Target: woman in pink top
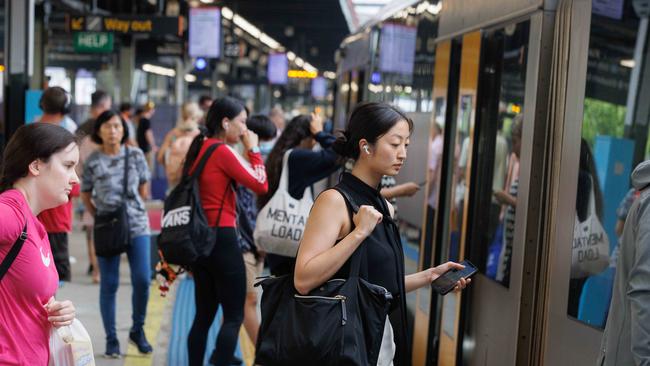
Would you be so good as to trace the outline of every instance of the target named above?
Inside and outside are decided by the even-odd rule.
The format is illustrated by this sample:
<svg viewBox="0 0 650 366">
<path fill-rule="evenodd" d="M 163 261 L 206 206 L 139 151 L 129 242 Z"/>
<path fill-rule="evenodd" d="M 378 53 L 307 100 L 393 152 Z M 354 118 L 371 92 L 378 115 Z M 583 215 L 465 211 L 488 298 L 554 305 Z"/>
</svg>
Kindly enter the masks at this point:
<svg viewBox="0 0 650 366">
<path fill-rule="evenodd" d="M 66 203 L 73 185 L 80 183 L 75 170 L 79 155 L 78 146 L 73 135 L 60 126 L 40 123 L 20 127 L 14 134 L 5 149 L 0 171 L 0 262 L 4 261 L 14 244 L 26 227 L 27 238 L 14 260 L 0 281 L 0 365 L 47 365 L 49 361 L 49 335 L 51 327 L 59 327 L 71 324 L 75 316 L 75 309 L 71 301 L 58 301 L 53 298 L 58 285 L 58 277 L 46 231 L 36 216 L 43 211 Z"/>
</svg>

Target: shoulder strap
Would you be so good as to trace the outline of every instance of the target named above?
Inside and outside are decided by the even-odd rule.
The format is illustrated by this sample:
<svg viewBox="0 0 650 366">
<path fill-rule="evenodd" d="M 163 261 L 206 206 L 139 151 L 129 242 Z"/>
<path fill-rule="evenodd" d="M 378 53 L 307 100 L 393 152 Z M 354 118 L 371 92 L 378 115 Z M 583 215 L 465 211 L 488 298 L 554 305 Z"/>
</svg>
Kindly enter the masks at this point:
<svg viewBox="0 0 650 366">
<path fill-rule="evenodd" d="M 223 145 L 223 143 L 215 143 L 207 149 L 198 164 L 195 170 L 190 177 L 191 179 L 195 179 L 200 175 L 204 168 L 207 162 L 207 161 L 212 154 L 219 146 Z"/>
<path fill-rule="evenodd" d="M 18 255 L 23 245 L 27 238 L 27 219 L 25 225 L 20 235 L 13 245 L 9 252 L 0 265 L 0 280 L 2 279 L 9 269 Z"/>
<path fill-rule="evenodd" d="M 129 148 L 126 145 L 124 146 L 125 150 L 125 161 L 124 165 L 123 186 L 123 197 L 125 197 L 125 201 L 127 198 L 127 188 L 128 182 L 127 178 L 128 172 L 129 152 Z"/>
<path fill-rule="evenodd" d="M 288 149 L 284 154 L 282 162 L 281 175 L 277 190 L 281 190 L 286 191 L 288 192 L 289 184 L 289 168 L 288 163 L 289 157 L 292 151 L 292 149 Z"/>
<path fill-rule="evenodd" d="M 360 272 L 361 262 L 362 257 L 366 254 L 366 246 L 362 243 L 355 251 L 350 258 L 351 262 L 350 273 L 350 277 L 358 277 Z M 343 197 L 346 203 L 351 224 L 351 229 L 355 228 L 354 227 L 353 215 L 357 213 L 360 207 L 354 202 L 350 196 L 345 190 L 338 186 L 332 188 L 340 193 Z"/>
</svg>

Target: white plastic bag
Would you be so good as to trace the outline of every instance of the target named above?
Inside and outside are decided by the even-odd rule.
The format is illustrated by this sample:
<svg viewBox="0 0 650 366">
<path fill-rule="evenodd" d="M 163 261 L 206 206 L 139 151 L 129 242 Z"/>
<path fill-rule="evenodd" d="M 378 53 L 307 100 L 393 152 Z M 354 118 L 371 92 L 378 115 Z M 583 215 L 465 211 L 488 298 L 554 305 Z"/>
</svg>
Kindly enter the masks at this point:
<svg viewBox="0 0 650 366">
<path fill-rule="evenodd" d="M 95 366 L 94 354 L 90 337 L 83 325 L 78 319 L 74 319 L 71 325 L 59 328 L 51 327 L 49 342 L 50 354 L 49 366 Z"/>
<path fill-rule="evenodd" d="M 277 190 L 268 202 L 258 213 L 254 233 L 255 244 L 261 249 L 268 253 L 292 257 L 296 256 L 299 243 L 302 237 L 306 222 L 313 203 L 312 193 L 309 186 L 305 190 L 302 199 L 298 200 L 291 197 L 288 191 L 288 158 L 291 150 L 287 150 L 283 158 L 281 177 Z"/>
</svg>

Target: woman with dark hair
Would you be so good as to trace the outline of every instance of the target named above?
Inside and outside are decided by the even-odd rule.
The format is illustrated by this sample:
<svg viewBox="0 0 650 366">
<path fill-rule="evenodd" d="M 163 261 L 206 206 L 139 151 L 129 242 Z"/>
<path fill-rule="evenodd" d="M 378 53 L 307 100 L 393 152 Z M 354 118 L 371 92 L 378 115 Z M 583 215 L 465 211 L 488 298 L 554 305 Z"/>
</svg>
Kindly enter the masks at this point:
<svg viewBox="0 0 650 366">
<path fill-rule="evenodd" d="M 152 348 L 146 338 L 143 330 L 149 294 L 150 272 L 150 243 L 149 222 L 142 197 L 146 197 L 147 183 L 150 178 L 146 160 L 140 149 L 124 145 L 128 139 L 128 129 L 126 123 L 116 111 L 108 110 L 99 115 L 95 122 L 91 139 L 99 145 L 99 149 L 93 152 L 85 162 L 82 176 L 81 197 L 88 212 L 95 217 L 99 214 L 110 213 L 122 206 L 125 201 L 130 235 L 130 244 L 126 252 L 129 262 L 133 289 L 132 298 L 132 315 L 133 323 L 128 337 L 137 347 L 140 353 L 152 353 Z M 105 355 L 114 358 L 120 358 L 120 348 L 115 325 L 116 294 L 119 284 L 119 269 L 121 255 L 97 257 L 101 276 L 100 287 L 100 310 L 106 335 L 106 346 Z M 123 196 L 125 163 L 128 159 L 126 190 L 126 197 Z"/>
<path fill-rule="evenodd" d="M 237 342 L 238 335 L 243 319 L 244 304 L 246 295 L 246 272 L 236 232 L 236 200 L 233 183 L 243 185 L 257 194 L 265 194 L 268 188 L 266 174 L 258 146 L 258 136 L 246 128 L 247 113 L 242 103 L 232 98 L 226 97 L 215 100 L 209 109 L 206 120 L 207 137 L 201 134 L 196 137 L 189 149 L 184 167 L 184 175 L 192 173 L 203 156 L 210 147 L 217 145 L 205 166 L 198 179 L 201 203 L 209 225 L 216 228 L 216 240 L 213 249 L 208 257 L 199 259 L 192 267 L 195 289 L 196 314 L 188 337 L 189 365 L 203 365 L 208 332 L 220 304 L 223 310 L 223 321 L 210 362 L 216 365 L 229 365 L 232 360 Z M 248 157 L 248 162 L 228 145 L 242 142 Z"/>
<path fill-rule="evenodd" d="M 356 160 L 351 173 L 344 173 L 336 188 L 345 192 L 360 207 L 358 213 L 352 215 L 342 194 L 334 189 L 323 192 L 315 201 L 308 219 L 297 257 L 294 280 L 295 287 L 300 294 L 306 294 L 332 278 L 349 278 L 350 258 L 358 248 L 365 246 L 360 277 L 374 284 L 385 287 L 393 296 L 390 312 L 390 320 L 386 320 L 378 365 L 392 365 L 394 360 L 396 365 L 410 365 L 410 355 L 406 319 L 405 293 L 426 286 L 450 269 L 463 269 L 462 265 L 450 262 L 405 277 L 402 245 L 398 229 L 392 219 L 393 211 L 392 205 L 380 194 L 379 187 L 383 175 L 396 176 L 405 162 L 413 123 L 401 110 L 383 103 L 364 103 L 358 105 L 352 112 L 346 129 L 333 145 L 334 150 L 344 157 Z M 455 290 L 463 289 L 470 280 L 460 279 Z"/>
<path fill-rule="evenodd" d="M 45 228 L 36 217 L 40 212 L 67 203 L 73 186 L 79 182 L 75 169 L 80 154 L 75 137 L 61 126 L 42 123 L 36 123 L 20 127 L 14 134 L 5 148 L 0 173 L 0 216 L 2 220 L 0 227 L 0 303 L 0 364 L 19 365 L 47 365 L 49 358 L 49 342 L 50 328 L 70 325 L 75 317 L 75 309 L 71 301 L 55 301 L 54 296 L 58 286 L 58 277 Z"/>
<path fill-rule="evenodd" d="M 311 116 L 303 115 L 296 116 L 289 122 L 276 142 L 266 162 L 266 166 L 269 179 L 269 189 L 267 193 L 258 197 L 258 207 L 262 208 L 268 202 L 278 189 L 281 175 L 284 155 L 290 150 L 288 161 L 288 192 L 294 199 L 302 199 L 305 189 L 336 171 L 340 166 L 338 162 L 338 156 L 331 147 L 337 137 L 323 131 L 323 120 L 313 112 Z M 273 275 L 281 275 L 293 272 L 296 258 L 279 255 L 267 254 L 266 260 Z M 312 150 L 318 142 L 323 149 L 317 151 Z"/>
</svg>

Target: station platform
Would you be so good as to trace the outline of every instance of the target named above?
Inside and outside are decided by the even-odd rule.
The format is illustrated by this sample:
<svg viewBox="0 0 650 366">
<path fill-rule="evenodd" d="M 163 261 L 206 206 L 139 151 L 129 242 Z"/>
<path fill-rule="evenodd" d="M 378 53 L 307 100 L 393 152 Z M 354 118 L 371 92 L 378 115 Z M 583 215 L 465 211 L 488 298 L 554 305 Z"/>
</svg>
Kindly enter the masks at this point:
<svg viewBox="0 0 650 366">
<path fill-rule="evenodd" d="M 99 285 L 92 283 L 90 276 L 86 274 L 88 262 L 85 237 L 85 233 L 75 228 L 70 237 L 70 254 L 75 260 L 71 263 L 72 281 L 66 283 L 57 291 L 56 298 L 63 300 L 71 300 L 76 307 L 77 317 L 83 324 L 91 337 L 97 366 L 130 366 L 169 365 L 180 366 L 187 365 L 187 337 L 195 314 L 194 297 L 194 282 L 190 276 L 185 275 L 177 280 L 166 297 L 161 297 L 156 281 L 152 281 L 145 325 L 145 334 L 155 350 L 151 355 L 141 355 L 133 344 L 128 343 L 128 334 L 131 324 L 131 296 L 132 288 L 130 283 L 128 261 L 124 255 L 120 267 L 120 285 L 117 296 L 116 325 L 121 348 L 122 359 L 108 359 L 103 356 L 105 349 L 105 335 L 99 310 Z M 254 347 L 242 327 L 236 355 L 244 361 L 244 365 L 251 366 L 254 359 Z M 214 347 L 216 337 L 221 321 L 221 315 L 219 311 L 210 330 L 206 348 L 205 365 L 208 365 L 207 360 Z"/>
</svg>

